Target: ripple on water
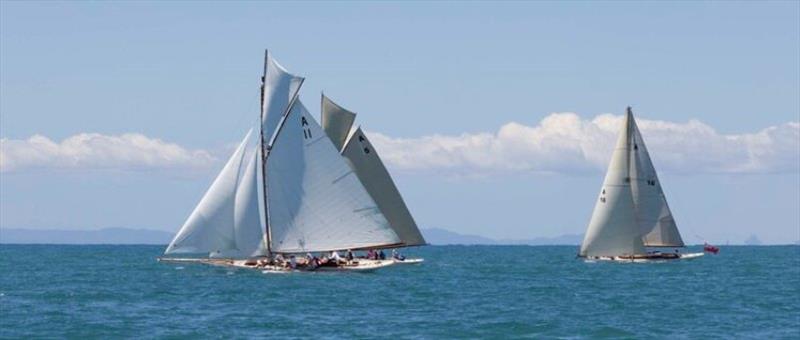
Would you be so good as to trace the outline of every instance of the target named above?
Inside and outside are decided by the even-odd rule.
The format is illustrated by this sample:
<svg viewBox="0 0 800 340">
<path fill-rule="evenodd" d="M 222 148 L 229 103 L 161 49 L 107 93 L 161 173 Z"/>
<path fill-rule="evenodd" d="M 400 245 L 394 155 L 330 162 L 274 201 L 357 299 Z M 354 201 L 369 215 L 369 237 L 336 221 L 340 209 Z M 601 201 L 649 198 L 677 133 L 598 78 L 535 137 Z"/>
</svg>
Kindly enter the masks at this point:
<svg viewBox="0 0 800 340">
<path fill-rule="evenodd" d="M 710 334 L 749 338 L 794 337 L 800 330 L 800 252 L 798 247 L 726 247 L 719 256 L 709 256 L 693 261 L 646 264 L 589 263 L 574 259 L 575 247 L 476 246 L 426 247 L 410 251 L 426 260 L 425 264 L 394 267 L 372 273 L 270 273 L 195 265 L 173 265 L 154 261 L 163 248 L 146 246 L 0 246 L 0 337 L 256 337 L 260 336 L 334 338 L 350 337 L 495 338 L 542 338 L 694 337 Z"/>
</svg>

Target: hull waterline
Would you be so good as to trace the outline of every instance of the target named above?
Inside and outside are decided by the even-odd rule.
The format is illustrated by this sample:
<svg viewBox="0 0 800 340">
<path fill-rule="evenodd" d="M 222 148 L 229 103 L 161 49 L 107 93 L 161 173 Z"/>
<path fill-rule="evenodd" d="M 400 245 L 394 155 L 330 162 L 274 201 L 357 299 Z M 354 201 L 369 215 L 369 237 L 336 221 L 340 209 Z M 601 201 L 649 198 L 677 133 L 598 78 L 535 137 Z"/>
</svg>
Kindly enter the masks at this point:
<svg viewBox="0 0 800 340">
<path fill-rule="evenodd" d="M 288 267 L 275 265 L 259 265 L 255 260 L 219 259 L 187 258 L 171 258 L 165 257 L 156 259 L 160 262 L 183 263 L 196 263 L 216 266 L 237 268 L 253 270 L 260 270 L 265 273 L 313 272 L 317 271 L 326 272 L 368 272 L 391 266 L 395 264 L 395 260 L 372 260 L 360 259 L 348 263 L 344 263 L 336 266 L 321 266 L 313 268 L 298 266 L 294 269 Z"/>
<path fill-rule="evenodd" d="M 704 253 L 689 253 L 685 254 L 677 254 L 677 256 L 644 256 L 638 257 L 636 256 L 632 258 L 627 256 L 607 256 L 585 257 L 581 258 L 586 262 L 600 262 L 598 261 L 611 262 L 636 263 L 643 263 L 666 262 L 684 260 L 692 260 L 704 256 Z"/>
</svg>

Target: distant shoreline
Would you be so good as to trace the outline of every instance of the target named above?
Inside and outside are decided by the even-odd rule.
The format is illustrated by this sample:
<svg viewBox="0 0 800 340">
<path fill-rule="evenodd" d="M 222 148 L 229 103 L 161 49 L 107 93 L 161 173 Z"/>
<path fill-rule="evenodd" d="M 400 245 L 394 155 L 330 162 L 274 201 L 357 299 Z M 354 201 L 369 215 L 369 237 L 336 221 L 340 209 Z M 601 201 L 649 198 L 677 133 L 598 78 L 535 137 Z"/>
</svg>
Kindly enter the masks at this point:
<svg viewBox="0 0 800 340">
<path fill-rule="evenodd" d="M 0 228 L 0 244 L 29 245 L 142 245 L 167 246 L 174 235 L 170 232 L 140 228 L 108 228 L 93 230 L 34 229 L 12 228 Z M 454 245 L 475 246 L 578 246 L 583 239 L 583 235 L 569 234 L 553 237 L 542 237 L 516 240 L 508 239 L 496 239 L 475 235 L 463 234 L 440 228 L 429 228 L 421 230 L 429 244 L 436 246 Z M 761 246 L 761 244 L 738 244 L 717 244 L 724 246 Z M 778 244 L 762 244 L 766 246 L 800 245 L 800 240 L 794 243 Z"/>
</svg>

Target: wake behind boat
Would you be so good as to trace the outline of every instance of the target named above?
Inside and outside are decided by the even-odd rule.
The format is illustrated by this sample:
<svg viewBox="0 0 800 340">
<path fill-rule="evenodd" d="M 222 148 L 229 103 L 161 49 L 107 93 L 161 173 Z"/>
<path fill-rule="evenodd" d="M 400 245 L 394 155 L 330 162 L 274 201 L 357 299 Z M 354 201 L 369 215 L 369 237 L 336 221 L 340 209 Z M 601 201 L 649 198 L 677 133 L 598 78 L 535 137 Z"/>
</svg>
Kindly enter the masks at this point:
<svg viewBox="0 0 800 340">
<path fill-rule="evenodd" d="M 667 202 L 643 139 L 636 124 L 630 107 L 628 107 L 606 176 L 578 256 L 590 260 L 637 262 L 644 262 L 692 259 L 703 256 L 703 253 L 682 254 L 677 250 L 685 246 Z M 658 249 L 671 248 L 674 252 L 662 252 Z"/>
<path fill-rule="evenodd" d="M 388 173 L 361 129 L 351 129 L 355 114 L 345 110 L 323 96 L 322 118 L 326 128 L 321 127 L 299 99 L 299 91 L 305 79 L 287 72 L 267 51 L 262 79 L 259 136 L 255 141 L 247 134 L 166 250 L 164 255 L 187 254 L 208 254 L 208 258 L 158 258 L 164 262 L 189 262 L 279 272 L 297 270 L 369 271 L 395 264 L 393 259 L 358 259 L 350 251 L 394 248 L 425 243 Z M 336 251 L 347 251 L 349 255 L 341 259 Z"/>
</svg>

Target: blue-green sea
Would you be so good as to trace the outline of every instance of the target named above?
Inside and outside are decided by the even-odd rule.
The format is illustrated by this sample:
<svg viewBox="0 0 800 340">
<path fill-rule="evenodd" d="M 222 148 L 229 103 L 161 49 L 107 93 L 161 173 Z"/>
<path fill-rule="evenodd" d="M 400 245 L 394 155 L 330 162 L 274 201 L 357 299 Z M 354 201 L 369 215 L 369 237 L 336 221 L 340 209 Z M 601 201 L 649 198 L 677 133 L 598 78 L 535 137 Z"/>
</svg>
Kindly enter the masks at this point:
<svg viewBox="0 0 800 340">
<path fill-rule="evenodd" d="M 575 258 L 576 246 L 432 246 L 409 250 L 409 255 L 426 258 L 423 265 L 395 266 L 371 273 L 309 273 L 271 274 L 194 264 L 171 264 L 155 262 L 165 247 L 142 246 L 0 245 L 0 336 L 4 338 L 135 338 L 150 337 L 209 338 L 602 338 L 800 338 L 800 246 L 723 246 L 720 255 L 708 255 L 693 261 L 642 264 L 586 263 Z"/>
</svg>

